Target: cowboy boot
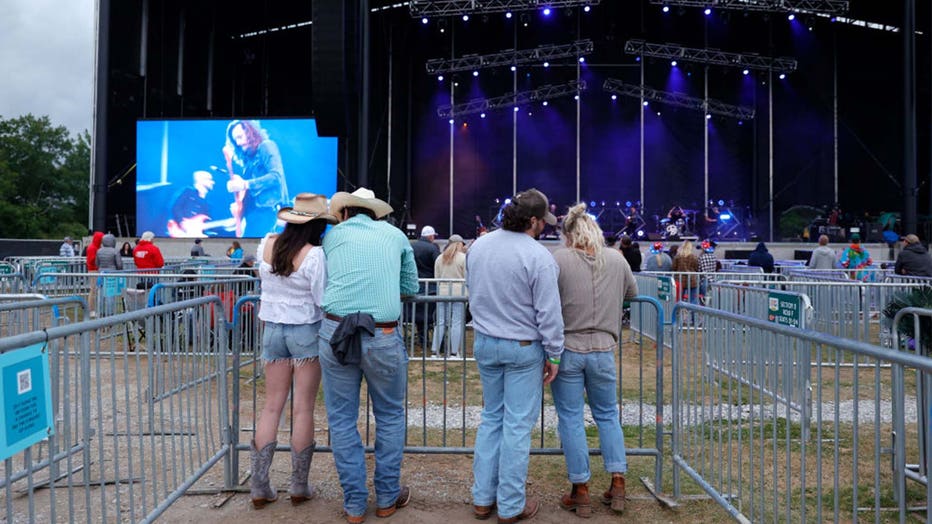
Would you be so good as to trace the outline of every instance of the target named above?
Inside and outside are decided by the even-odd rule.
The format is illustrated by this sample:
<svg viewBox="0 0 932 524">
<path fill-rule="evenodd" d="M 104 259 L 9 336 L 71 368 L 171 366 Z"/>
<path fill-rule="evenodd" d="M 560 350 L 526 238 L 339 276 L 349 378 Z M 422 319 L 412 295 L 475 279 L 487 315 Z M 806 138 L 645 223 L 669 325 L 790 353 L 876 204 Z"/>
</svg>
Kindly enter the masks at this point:
<svg viewBox="0 0 932 524">
<path fill-rule="evenodd" d="M 604 492 L 602 499 L 603 503 L 610 506 L 613 511 L 621 513 L 625 508 L 625 479 L 623 473 L 612 473 L 612 480 L 610 488 Z"/>
<path fill-rule="evenodd" d="M 562 508 L 569 511 L 574 511 L 578 517 L 587 518 L 591 517 L 591 505 L 589 492 L 587 483 L 574 483 L 570 493 L 563 496 L 560 503 Z"/>
<path fill-rule="evenodd" d="M 308 482 L 308 476 L 314 452 L 316 448 L 316 442 L 313 442 L 300 452 L 295 452 L 292 448 L 292 470 L 290 494 L 290 500 L 293 506 L 311 499 L 316 495 L 316 490 Z"/>
<path fill-rule="evenodd" d="M 277 500 L 277 494 L 275 490 L 270 487 L 269 475 L 269 471 L 274 453 L 278 442 L 273 441 L 265 446 L 260 450 L 256 449 L 255 441 L 251 441 L 252 470 L 250 490 L 253 505 L 257 509 L 261 509 L 267 504 Z"/>
</svg>

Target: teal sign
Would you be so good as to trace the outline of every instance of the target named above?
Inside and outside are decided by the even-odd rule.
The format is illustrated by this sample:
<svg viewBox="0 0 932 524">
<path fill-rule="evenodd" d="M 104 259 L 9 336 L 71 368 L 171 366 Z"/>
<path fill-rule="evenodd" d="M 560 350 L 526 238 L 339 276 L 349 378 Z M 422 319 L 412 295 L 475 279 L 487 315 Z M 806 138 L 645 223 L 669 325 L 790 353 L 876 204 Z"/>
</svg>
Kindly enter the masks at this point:
<svg viewBox="0 0 932 524">
<path fill-rule="evenodd" d="M 673 297 L 673 281 L 672 277 L 663 276 L 658 277 L 658 299 L 661 301 L 670 301 Z"/>
<path fill-rule="evenodd" d="M 2 409 L 0 409 L 0 460 L 4 460 L 53 434 L 52 405 L 48 355 L 45 344 L 38 344 L 0 354 L 0 392 L 2 392 Z"/>
<path fill-rule="evenodd" d="M 57 264 L 46 264 L 38 267 L 37 273 L 40 275 L 46 275 L 46 274 L 63 272 L 63 267 Z M 42 276 L 39 280 L 39 284 L 44 284 L 46 285 L 55 283 L 56 279 L 54 276 Z"/>
<path fill-rule="evenodd" d="M 216 268 L 214 265 L 204 264 L 199 267 L 199 273 L 205 275 L 211 275 L 216 274 Z"/>
<path fill-rule="evenodd" d="M 2 263 L 0 263 L 0 274 L 12 274 L 15 272 L 15 268 L 10 264 Z"/>
<path fill-rule="evenodd" d="M 802 314 L 803 308 L 802 296 L 778 292 L 768 292 L 768 320 L 777 324 L 800 328 L 805 328 Z"/>
<path fill-rule="evenodd" d="M 103 277 L 103 293 L 105 297 L 116 297 L 121 295 L 126 286 L 126 277 Z"/>
</svg>

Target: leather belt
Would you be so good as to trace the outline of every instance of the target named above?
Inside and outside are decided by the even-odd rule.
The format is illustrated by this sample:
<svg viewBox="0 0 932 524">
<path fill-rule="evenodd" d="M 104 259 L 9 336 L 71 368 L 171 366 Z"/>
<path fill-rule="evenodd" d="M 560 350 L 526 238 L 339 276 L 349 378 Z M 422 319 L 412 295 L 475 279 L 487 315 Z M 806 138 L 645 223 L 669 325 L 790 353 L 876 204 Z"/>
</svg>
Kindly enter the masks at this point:
<svg viewBox="0 0 932 524">
<path fill-rule="evenodd" d="M 398 326 L 398 321 L 391 321 L 389 322 L 375 322 L 375 328 L 394 328 Z M 328 313 L 324 313 L 326 318 L 333 321 L 340 322 L 344 319 L 342 317 Z"/>
</svg>

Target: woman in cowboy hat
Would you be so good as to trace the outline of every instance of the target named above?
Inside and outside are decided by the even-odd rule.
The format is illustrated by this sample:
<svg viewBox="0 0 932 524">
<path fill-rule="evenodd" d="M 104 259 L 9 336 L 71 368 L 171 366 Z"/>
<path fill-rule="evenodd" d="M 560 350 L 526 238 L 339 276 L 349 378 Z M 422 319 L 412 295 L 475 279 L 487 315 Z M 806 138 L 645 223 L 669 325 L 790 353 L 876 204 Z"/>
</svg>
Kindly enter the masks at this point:
<svg viewBox="0 0 932 524">
<path fill-rule="evenodd" d="M 258 245 L 259 270 L 262 286 L 259 318 L 264 321 L 262 352 L 266 378 L 265 402 L 259 420 L 252 445 L 251 497 L 254 507 L 259 508 L 277 499 L 276 490 L 269 485 L 269 469 L 276 446 L 276 435 L 281 413 L 294 382 L 291 447 L 292 451 L 291 503 L 297 504 L 313 497 L 314 491 L 307 481 L 309 468 L 315 447 L 314 437 L 314 410 L 321 379 L 321 372 L 318 357 L 318 331 L 324 315 L 320 307 L 326 282 L 326 264 L 320 240 L 327 225 L 339 222 L 328 212 L 326 197 L 311 193 L 302 193 L 296 196 L 294 206 L 281 208 L 277 218 L 287 223 L 283 232 L 266 236 Z"/>
</svg>

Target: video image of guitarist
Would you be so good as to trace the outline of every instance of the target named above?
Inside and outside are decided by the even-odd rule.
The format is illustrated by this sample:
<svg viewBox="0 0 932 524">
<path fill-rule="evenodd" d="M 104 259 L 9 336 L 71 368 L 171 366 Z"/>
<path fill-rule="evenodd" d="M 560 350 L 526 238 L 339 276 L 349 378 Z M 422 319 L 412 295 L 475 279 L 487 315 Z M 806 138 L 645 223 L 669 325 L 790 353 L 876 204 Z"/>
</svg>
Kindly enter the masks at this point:
<svg viewBox="0 0 932 524">
<path fill-rule="evenodd" d="M 214 188 L 215 182 L 212 174 L 207 171 L 195 171 L 192 176 L 193 186 L 186 187 L 177 195 L 172 206 L 171 217 L 167 225 L 168 235 L 172 238 L 200 238 L 208 236 L 204 230 L 223 225 L 219 223 L 210 223 L 210 207 L 206 198 L 207 194 Z"/>
<path fill-rule="evenodd" d="M 222 149 L 230 178 L 226 185 L 227 189 L 234 197 L 230 209 L 235 225 L 235 236 L 259 238 L 275 229 L 277 217 L 277 210 L 290 204 L 281 156 L 277 144 L 269 138 L 267 131 L 263 129 L 257 120 L 234 120 L 227 126 L 225 144 Z"/>
</svg>

